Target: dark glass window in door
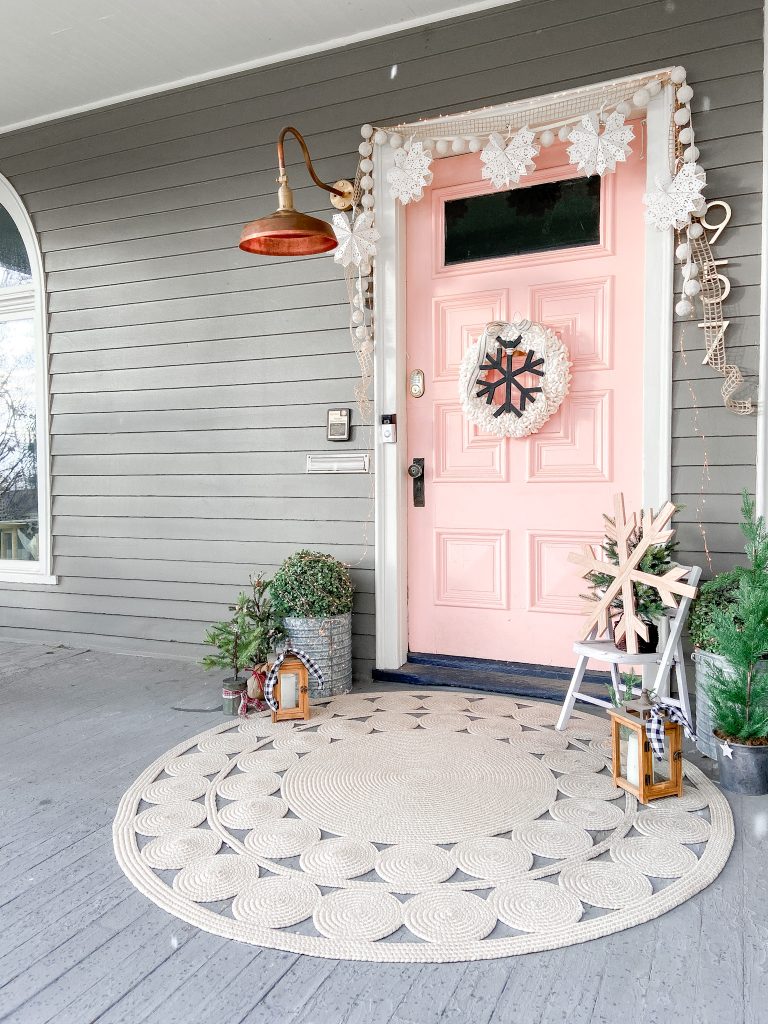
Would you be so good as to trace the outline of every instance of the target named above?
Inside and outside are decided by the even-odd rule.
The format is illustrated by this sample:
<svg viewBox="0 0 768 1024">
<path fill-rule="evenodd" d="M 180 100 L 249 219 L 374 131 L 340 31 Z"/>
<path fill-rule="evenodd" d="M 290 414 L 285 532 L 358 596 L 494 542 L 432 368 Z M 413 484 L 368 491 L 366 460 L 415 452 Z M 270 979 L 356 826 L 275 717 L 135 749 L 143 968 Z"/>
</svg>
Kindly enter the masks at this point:
<svg viewBox="0 0 768 1024">
<path fill-rule="evenodd" d="M 595 245 L 600 242 L 600 177 L 596 175 L 589 178 L 580 177 L 447 201 L 445 205 L 445 265 L 492 259 L 546 251 Z"/>
</svg>

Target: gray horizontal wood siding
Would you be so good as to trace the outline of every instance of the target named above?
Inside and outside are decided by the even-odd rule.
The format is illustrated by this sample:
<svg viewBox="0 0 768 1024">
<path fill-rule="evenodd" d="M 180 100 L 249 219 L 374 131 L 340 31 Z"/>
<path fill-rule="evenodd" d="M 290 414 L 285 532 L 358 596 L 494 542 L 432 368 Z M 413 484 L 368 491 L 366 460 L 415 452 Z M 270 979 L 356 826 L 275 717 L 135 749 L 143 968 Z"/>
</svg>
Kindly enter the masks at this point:
<svg viewBox="0 0 768 1024">
<path fill-rule="evenodd" d="M 357 590 L 354 621 L 356 673 L 365 676 L 374 656 L 372 477 L 305 476 L 304 453 L 330 448 L 323 435 L 328 405 L 353 405 L 357 366 L 350 350 L 343 280 L 330 257 L 275 261 L 245 255 L 235 247 L 242 223 L 274 208 L 275 138 L 283 124 L 294 123 L 306 133 L 319 174 L 328 180 L 353 174 L 361 122 L 389 123 L 512 100 L 682 62 L 693 85 L 697 140 L 709 178 L 708 195 L 730 201 L 734 219 L 717 246 L 734 287 L 728 305 L 730 352 L 752 377 L 757 368 L 760 262 L 762 70 L 762 4 L 754 0 L 652 0 L 525 0 L 513 5 L 0 136 L 0 169 L 19 190 L 32 215 L 45 254 L 50 318 L 54 556 L 59 588 L 8 586 L 0 588 L 0 623 L 6 636 L 197 658 L 205 624 L 221 614 L 252 568 L 271 572 L 298 545 L 325 549 L 350 562 Z M 737 418 L 721 409 L 719 382 L 702 363 L 702 333 L 691 325 L 676 329 L 673 434 L 673 498 L 685 506 L 679 518 L 682 555 L 702 562 L 706 545 L 716 570 L 738 551 L 738 492 L 755 484 L 755 420 Z M 309 185 L 292 143 L 287 152 L 299 209 L 328 214 L 321 194 Z M 370 437 L 353 412 L 353 448 L 369 448 Z"/>
</svg>

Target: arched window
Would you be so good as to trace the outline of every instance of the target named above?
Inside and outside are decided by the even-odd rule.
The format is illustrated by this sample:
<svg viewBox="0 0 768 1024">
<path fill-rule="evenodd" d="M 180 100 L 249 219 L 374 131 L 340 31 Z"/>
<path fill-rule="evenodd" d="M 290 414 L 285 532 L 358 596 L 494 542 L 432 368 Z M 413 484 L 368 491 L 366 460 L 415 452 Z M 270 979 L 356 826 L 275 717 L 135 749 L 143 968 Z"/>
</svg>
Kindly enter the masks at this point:
<svg viewBox="0 0 768 1024">
<path fill-rule="evenodd" d="M 7 180 L 0 174 L 0 587 L 5 582 L 53 583 L 51 560 L 49 477 L 49 417 L 47 342 L 43 264 L 36 236 L 29 216 L 18 195 Z"/>
</svg>

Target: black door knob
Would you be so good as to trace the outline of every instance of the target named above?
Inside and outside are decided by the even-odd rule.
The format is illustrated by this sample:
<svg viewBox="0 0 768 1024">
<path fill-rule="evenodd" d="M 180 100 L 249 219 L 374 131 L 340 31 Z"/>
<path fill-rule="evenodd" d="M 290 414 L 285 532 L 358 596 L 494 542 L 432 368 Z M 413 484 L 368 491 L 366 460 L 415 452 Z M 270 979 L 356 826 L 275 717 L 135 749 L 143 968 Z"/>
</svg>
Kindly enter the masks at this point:
<svg viewBox="0 0 768 1024">
<path fill-rule="evenodd" d="M 414 461 L 408 468 L 408 473 L 411 478 L 415 480 L 421 478 L 424 472 L 423 466 L 418 461 Z"/>
</svg>

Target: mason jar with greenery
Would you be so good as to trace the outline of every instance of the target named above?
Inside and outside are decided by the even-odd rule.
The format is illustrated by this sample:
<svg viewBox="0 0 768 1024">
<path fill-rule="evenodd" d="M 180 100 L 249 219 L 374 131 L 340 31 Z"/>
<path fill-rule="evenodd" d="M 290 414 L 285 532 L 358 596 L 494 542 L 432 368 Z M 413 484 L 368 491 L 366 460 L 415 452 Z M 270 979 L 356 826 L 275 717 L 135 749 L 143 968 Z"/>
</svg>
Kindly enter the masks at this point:
<svg viewBox="0 0 768 1024">
<path fill-rule="evenodd" d="M 323 674 L 324 684 L 311 683 L 310 696 L 315 698 L 335 695 L 350 691 L 352 680 L 351 644 L 351 614 L 354 591 L 348 568 L 331 555 L 307 550 L 300 550 L 287 558 L 276 572 L 269 589 L 275 612 L 282 618 L 291 646 L 304 651 L 318 663 Z"/>
<path fill-rule="evenodd" d="M 236 602 L 230 609 L 233 613 L 231 618 L 212 625 L 206 633 L 204 642 L 216 650 L 205 656 L 200 663 L 207 669 L 221 668 L 232 673 L 223 683 L 223 709 L 226 714 L 236 714 L 240 704 L 242 693 L 248 686 L 249 674 L 261 684 L 266 677 L 265 667 L 270 653 L 286 636 L 282 622 L 269 596 L 270 583 L 260 575 L 251 576 L 251 594 L 241 593 Z M 259 698 L 258 692 L 248 695 Z"/>
<path fill-rule="evenodd" d="M 214 652 L 204 656 L 201 663 L 206 669 L 221 669 L 232 673 L 223 680 L 223 709 L 225 714 L 236 714 L 240 703 L 241 695 L 247 686 L 246 676 L 240 673 L 251 668 L 258 656 L 258 641 L 248 609 L 248 595 L 241 593 L 232 609 L 233 613 L 231 618 L 213 624 L 206 633 L 204 642 L 214 648 Z"/>
</svg>

